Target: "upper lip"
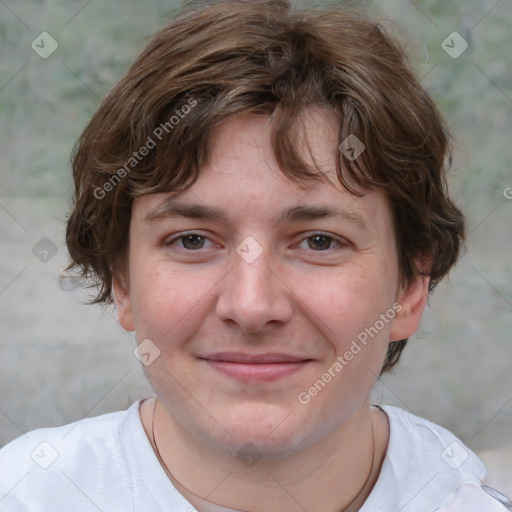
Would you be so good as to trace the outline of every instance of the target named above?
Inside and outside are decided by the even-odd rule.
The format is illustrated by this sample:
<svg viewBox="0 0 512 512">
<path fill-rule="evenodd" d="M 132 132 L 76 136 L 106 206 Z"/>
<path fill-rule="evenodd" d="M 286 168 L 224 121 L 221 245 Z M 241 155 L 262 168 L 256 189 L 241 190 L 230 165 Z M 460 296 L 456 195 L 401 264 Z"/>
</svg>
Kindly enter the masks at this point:
<svg viewBox="0 0 512 512">
<path fill-rule="evenodd" d="M 218 352 L 199 357 L 206 360 L 227 362 L 247 364 L 285 363 L 295 363 L 308 361 L 312 359 L 283 353 L 275 353 L 253 354 L 238 352 Z"/>
</svg>

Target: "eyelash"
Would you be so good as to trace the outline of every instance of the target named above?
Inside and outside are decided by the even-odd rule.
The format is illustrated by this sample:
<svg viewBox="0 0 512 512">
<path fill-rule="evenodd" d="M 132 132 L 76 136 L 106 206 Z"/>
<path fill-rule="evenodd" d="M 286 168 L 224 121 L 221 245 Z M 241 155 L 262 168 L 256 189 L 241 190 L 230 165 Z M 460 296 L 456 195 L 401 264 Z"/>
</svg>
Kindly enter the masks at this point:
<svg viewBox="0 0 512 512">
<path fill-rule="evenodd" d="M 301 239 L 300 242 L 303 242 L 309 239 L 312 239 L 316 237 L 323 237 L 329 240 L 333 243 L 337 244 L 338 249 L 348 245 L 348 243 L 341 240 L 329 234 L 322 232 L 313 232 L 313 233 Z M 192 236 L 200 237 L 204 240 L 209 240 L 209 238 L 205 236 L 200 233 L 194 232 L 187 233 L 182 233 L 164 242 L 164 246 L 171 246 L 176 242 Z M 326 253 L 331 251 L 335 248 L 331 247 L 325 250 L 317 250 L 311 249 L 311 251 L 319 253 Z M 196 250 L 192 249 L 188 249 L 181 247 L 179 249 L 186 252 L 192 253 L 196 252 L 200 252 L 202 248 Z"/>
</svg>

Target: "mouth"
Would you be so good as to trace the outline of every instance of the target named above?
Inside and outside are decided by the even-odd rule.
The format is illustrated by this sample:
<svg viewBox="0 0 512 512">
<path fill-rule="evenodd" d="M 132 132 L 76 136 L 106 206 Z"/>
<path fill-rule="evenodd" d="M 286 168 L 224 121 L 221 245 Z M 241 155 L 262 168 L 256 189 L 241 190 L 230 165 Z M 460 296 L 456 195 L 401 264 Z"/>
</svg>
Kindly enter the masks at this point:
<svg viewBox="0 0 512 512">
<path fill-rule="evenodd" d="M 279 353 L 251 354 L 235 352 L 225 352 L 210 354 L 199 358 L 211 367 L 227 376 L 243 382 L 251 381 L 268 382 L 289 376 L 304 368 L 313 361 L 313 359 L 294 356 L 289 354 Z"/>
</svg>

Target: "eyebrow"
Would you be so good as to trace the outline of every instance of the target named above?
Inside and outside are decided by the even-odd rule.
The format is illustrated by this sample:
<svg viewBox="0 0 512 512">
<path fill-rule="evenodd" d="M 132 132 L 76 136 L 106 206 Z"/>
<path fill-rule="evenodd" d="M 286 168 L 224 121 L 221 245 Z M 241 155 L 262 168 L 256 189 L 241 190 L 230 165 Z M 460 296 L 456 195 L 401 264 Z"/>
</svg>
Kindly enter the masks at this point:
<svg viewBox="0 0 512 512">
<path fill-rule="evenodd" d="M 145 216 L 145 221 L 152 222 L 171 217 L 183 217 L 193 219 L 209 220 L 216 221 L 229 225 L 230 221 L 229 217 L 222 209 L 194 203 L 181 203 L 169 198 L 152 211 Z M 369 224 L 367 220 L 358 213 L 330 206 L 303 206 L 299 205 L 287 208 L 282 211 L 276 224 L 285 221 L 301 221 L 314 220 L 324 218 L 340 218 L 352 224 L 359 229 L 364 230 L 369 230 Z"/>
</svg>

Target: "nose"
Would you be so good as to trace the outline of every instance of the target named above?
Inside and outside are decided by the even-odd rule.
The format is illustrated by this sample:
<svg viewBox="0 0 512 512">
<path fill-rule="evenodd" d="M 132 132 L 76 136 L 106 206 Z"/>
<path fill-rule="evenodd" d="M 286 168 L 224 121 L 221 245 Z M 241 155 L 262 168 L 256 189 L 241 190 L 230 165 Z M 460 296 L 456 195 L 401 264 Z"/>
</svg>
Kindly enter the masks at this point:
<svg viewBox="0 0 512 512">
<path fill-rule="evenodd" d="M 235 322 L 245 332 L 255 333 L 263 330 L 270 324 L 283 324 L 291 319 L 293 312 L 293 293 L 284 275 L 282 264 L 277 263 L 277 258 L 271 255 L 269 250 L 264 250 L 254 259 L 245 255 L 242 246 L 240 251 L 233 254 L 231 270 L 221 282 L 216 308 L 217 315 L 221 320 Z M 250 247 L 251 252 L 255 247 Z"/>
</svg>

